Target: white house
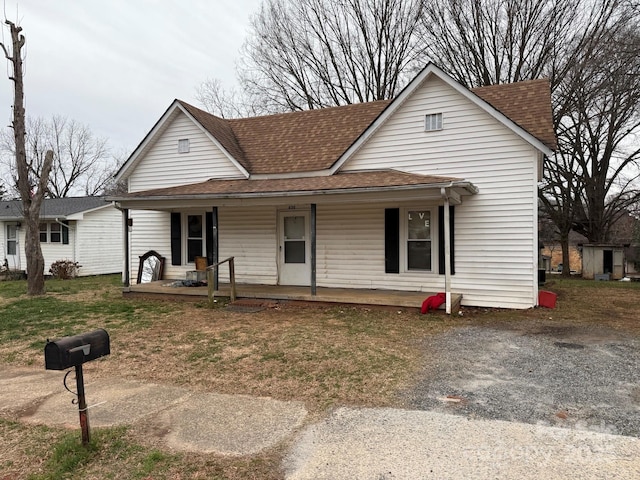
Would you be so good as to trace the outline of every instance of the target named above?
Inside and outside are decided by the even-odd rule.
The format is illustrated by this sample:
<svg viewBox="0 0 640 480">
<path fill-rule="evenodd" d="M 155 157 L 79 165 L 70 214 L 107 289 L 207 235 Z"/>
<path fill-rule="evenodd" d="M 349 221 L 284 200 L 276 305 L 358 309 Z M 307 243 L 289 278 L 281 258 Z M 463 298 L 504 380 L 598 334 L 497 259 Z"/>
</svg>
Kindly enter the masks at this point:
<svg viewBox="0 0 640 480">
<path fill-rule="evenodd" d="M 175 99 L 117 174 L 117 180 L 127 179 L 129 193 L 115 198 L 130 225 L 126 257 L 128 278 L 136 278 L 139 256 L 151 249 L 166 257 L 165 278 L 181 278 L 193 268 L 196 256 L 206 256 L 209 264 L 234 255 L 237 281 L 248 284 L 307 286 L 313 294 L 318 287 L 447 293 L 447 307 L 450 312 L 451 295 L 462 295 L 462 305 L 525 308 L 538 304 L 537 183 L 541 180 L 543 157 L 551 155 L 555 145 L 548 81 L 539 80 L 468 90 L 432 63 L 427 65 L 394 100 L 251 118 L 224 120 Z"/>
<path fill-rule="evenodd" d="M 122 238 L 123 234 L 122 215 L 111 203 L 107 203 L 104 197 L 75 197 L 65 198 L 44 199 L 40 210 L 40 241 L 45 263 L 45 274 L 47 274 L 52 263 L 61 260 L 70 260 L 81 264 L 78 274 L 82 276 L 122 272 L 123 258 Z M 11 270 L 26 270 L 27 263 L 24 250 L 25 232 L 23 226 L 22 202 L 18 200 L 0 201 L 0 239 L 2 246 L 2 261 L 6 261 Z"/>
</svg>

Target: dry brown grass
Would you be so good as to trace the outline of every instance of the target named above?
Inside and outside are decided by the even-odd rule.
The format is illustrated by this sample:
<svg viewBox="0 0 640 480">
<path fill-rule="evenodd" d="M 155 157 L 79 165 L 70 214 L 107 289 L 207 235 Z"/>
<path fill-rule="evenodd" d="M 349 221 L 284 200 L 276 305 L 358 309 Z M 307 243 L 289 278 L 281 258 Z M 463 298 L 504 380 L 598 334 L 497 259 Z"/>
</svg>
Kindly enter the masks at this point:
<svg viewBox="0 0 640 480">
<path fill-rule="evenodd" d="M 122 299 L 116 287 L 103 286 L 94 290 L 52 294 L 56 299 L 74 304 L 107 301 L 127 314 L 106 317 L 94 312 L 83 320 L 82 329 L 105 327 L 111 333 L 111 357 L 85 365 L 87 377 L 123 377 L 158 383 L 183 386 L 190 389 L 223 393 L 268 396 L 280 399 L 304 401 L 310 413 L 310 421 L 325 415 L 328 409 L 339 405 L 360 406 L 402 406 L 399 394 L 421 374 L 426 358 L 421 339 L 461 325 L 496 325 L 525 330 L 554 326 L 595 328 L 608 327 L 633 335 L 640 335 L 640 284 L 556 280 L 544 287 L 558 294 L 558 308 L 521 311 L 464 308 L 461 316 L 447 317 L 441 313 L 422 317 L 416 310 L 314 305 L 277 304 L 256 313 L 239 313 L 220 308 L 210 310 L 201 305 L 173 303 L 162 305 Z M 281 478 L 279 467 L 282 450 L 275 450 L 242 459 L 204 455 L 171 454 L 135 429 L 111 436 L 105 432 L 99 451 L 87 465 L 76 471 L 84 478 L 167 479 L 198 478 L 242 479 L 249 478 Z M 0 469 L 12 473 L 6 480 L 22 479 L 42 468 L 42 462 L 66 432 L 0 421 Z M 0 361 L 17 366 L 42 365 L 42 350 L 33 346 L 26 337 L 0 343 Z M 142 474 L 150 464 L 148 477 Z M 5 298 L 2 302 L 9 304 L 14 300 Z"/>
<path fill-rule="evenodd" d="M 256 313 L 236 313 L 221 309 L 210 310 L 191 304 L 183 304 L 178 313 L 170 313 L 154 318 L 151 325 L 143 331 L 127 331 L 123 329 L 112 335 L 112 353 L 109 360 L 88 365 L 88 371 L 97 376 L 112 376 L 116 365 L 118 375 L 141 380 L 185 386 L 191 389 L 272 397 L 285 400 L 303 400 L 312 413 L 319 413 L 336 404 L 363 405 L 392 405 L 397 391 L 408 383 L 419 366 L 422 353 L 415 339 L 445 327 L 444 316 L 421 316 L 414 310 L 385 310 L 356 307 L 318 307 L 281 304 Z"/>
</svg>

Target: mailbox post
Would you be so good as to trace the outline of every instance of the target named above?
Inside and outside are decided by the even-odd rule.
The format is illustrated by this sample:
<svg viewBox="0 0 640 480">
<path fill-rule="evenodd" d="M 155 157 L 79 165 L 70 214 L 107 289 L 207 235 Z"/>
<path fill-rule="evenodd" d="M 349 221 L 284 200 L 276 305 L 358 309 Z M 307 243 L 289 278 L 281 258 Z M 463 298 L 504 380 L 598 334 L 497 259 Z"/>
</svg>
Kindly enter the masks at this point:
<svg viewBox="0 0 640 480">
<path fill-rule="evenodd" d="M 110 340 L 108 334 L 103 328 L 83 334 L 66 337 L 53 341 L 48 341 L 44 348 L 45 360 L 45 368 L 53 370 L 64 370 L 75 367 L 77 392 L 71 392 L 77 394 L 81 431 L 82 429 L 82 444 L 87 445 L 90 440 L 89 422 L 85 395 L 82 365 L 87 362 L 110 354 Z M 65 388 L 70 391 L 66 384 L 66 379 L 70 371 L 65 376 L 64 382 Z"/>
</svg>

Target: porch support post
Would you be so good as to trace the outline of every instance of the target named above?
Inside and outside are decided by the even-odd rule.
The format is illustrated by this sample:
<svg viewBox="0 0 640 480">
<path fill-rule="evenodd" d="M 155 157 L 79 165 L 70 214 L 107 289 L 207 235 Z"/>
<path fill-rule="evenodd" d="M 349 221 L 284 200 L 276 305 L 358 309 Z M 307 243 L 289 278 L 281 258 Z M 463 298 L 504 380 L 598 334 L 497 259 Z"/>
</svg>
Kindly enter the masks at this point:
<svg viewBox="0 0 640 480">
<path fill-rule="evenodd" d="M 447 188 L 442 188 L 441 192 L 444 202 L 444 246 L 445 276 L 446 314 L 450 315 L 452 307 L 451 288 L 451 247 L 450 240 L 451 242 L 450 221 L 450 204 Z"/>
<path fill-rule="evenodd" d="M 218 207 L 214 206 L 212 209 L 212 230 L 211 234 L 213 239 L 213 265 L 220 261 L 219 258 L 219 249 L 218 226 Z M 217 267 L 214 271 L 214 276 L 213 280 L 214 284 L 214 290 L 217 290 L 219 286 L 219 270 Z"/>
<path fill-rule="evenodd" d="M 316 296 L 316 269 L 317 265 L 316 252 L 316 204 L 311 204 L 310 218 L 311 252 L 311 277 L 310 281 L 311 289 L 311 295 Z"/>
<path fill-rule="evenodd" d="M 123 240 L 124 262 L 124 277 L 123 279 L 124 287 L 130 287 L 130 263 L 129 240 L 129 209 L 124 208 L 122 209 L 123 227 Z"/>
</svg>

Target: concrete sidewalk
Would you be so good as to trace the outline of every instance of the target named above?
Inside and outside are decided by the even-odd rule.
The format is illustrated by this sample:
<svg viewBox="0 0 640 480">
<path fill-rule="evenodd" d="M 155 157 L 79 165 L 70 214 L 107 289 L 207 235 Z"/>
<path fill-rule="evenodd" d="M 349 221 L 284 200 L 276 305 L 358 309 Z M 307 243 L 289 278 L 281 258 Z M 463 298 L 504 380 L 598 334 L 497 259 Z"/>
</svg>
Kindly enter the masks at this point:
<svg viewBox="0 0 640 480">
<path fill-rule="evenodd" d="M 192 392 L 183 388 L 119 379 L 93 380 L 85 373 L 85 387 L 90 427 L 101 427 L 141 424 L 157 434 L 166 447 L 176 450 L 237 456 L 254 454 L 266 448 L 279 444 L 301 427 L 308 413 L 301 402 L 285 402 L 269 398 Z M 65 372 L 39 371 L 27 369 L 13 369 L 0 373 L 0 416 L 15 418 L 28 423 L 79 428 L 78 406 L 71 403 L 76 397 L 64 389 L 63 380 Z M 75 374 L 69 376 L 68 386 L 75 391 Z"/>
<path fill-rule="evenodd" d="M 292 446 L 283 463 L 286 478 L 290 480 L 331 479 L 369 479 L 373 480 L 470 478 L 521 479 L 581 479 L 640 478 L 640 439 L 595 432 L 493 420 L 481 420 L 434 412 L 382 408 L 366 409 L 339 408 L 317 424 L 304 426 L 307 413 L 302 402 L 285 402 L 267 398 L 192 392 L 181 388 L 115 379 L 93 381 L 85 374 L 87 398 L 92 427 L 128 424 L 149 427 L 169 449 L 236 456 L 249 455 L 291 439 Z M 0 416 L 32 423 L 79 428 L 77 405 L 71 403 L 73 396 L 62 387 L 64 373 L 26 369 L 5 369 L 0 375 Z"/>
</svg>

